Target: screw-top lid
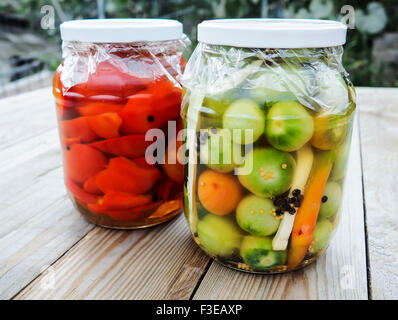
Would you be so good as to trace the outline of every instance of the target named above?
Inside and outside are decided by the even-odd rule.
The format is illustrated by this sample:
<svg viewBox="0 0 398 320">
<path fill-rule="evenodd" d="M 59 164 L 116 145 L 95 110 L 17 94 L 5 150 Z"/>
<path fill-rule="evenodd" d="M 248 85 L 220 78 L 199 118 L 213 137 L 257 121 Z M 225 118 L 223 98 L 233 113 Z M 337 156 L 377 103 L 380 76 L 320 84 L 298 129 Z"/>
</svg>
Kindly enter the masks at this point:
<svg viewBox="0 0 398 320">
<path fill-rule="evenodd" d="M 175 20 L 163 19 L 88 19 L 86 20 L 75 20 L 62 23 L 60 27 L 61 35 L 62 40 L 69 41 L 91 42 L 98 43 L 122 43 L 146 41 L 163 41 L 181 39 L 183 29 L 181 23 Z"/>
<path fill-rule="evenodd" d="M 198 40 L 203 43 L 221 45 L 254 48 L 311 48 L 330 47 L 343 45 L 346 41 L 347 26 L 340 22 L 328 20 L 296 19 L 221 19 L 204 21 L 198 25 Z"/>
</svg>

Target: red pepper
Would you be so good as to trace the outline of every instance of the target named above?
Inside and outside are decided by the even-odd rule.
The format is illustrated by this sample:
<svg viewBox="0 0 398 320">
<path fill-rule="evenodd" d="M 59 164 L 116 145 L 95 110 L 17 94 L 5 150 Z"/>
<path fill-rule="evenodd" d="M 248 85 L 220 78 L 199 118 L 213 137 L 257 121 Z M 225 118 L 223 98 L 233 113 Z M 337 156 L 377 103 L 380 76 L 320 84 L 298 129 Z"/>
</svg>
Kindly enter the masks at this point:
<svg viewBox="0 0 398 320">
<path fill-rule="evenodd" d="M 103 193 L 98 187 L 96 184 L 96 176 L 94 175 L 85 181 L 83 186 L 84 190 L 88 192 L 89 193 L 100 195 L 104 194 Z"/>
<path fill-rule="evenodd" d="M 77 199 L 85 204 L 93 204 L 97 203 L 98 199 L 98 197 L 85 191 L 77 184 L 67 177 L 65 179 L 65 183 L 68 189 Z"/>
<path fill-rule="evenodd" d="M 128 135 L 128 136 L 100 141 L 91 144 L 89 145 L 104 153 L 113 155 L 118 156 L 122 156 L 132 158 L 138 157 L 144 155 L 147 147 L 153 142 L 149 141 L 145 141 L 145 135 Z"/>
<path fill-rule="evenodd" d="M 98 201 L 98 205 L 105 210 L 119 210 L 128 209 L 148 204 L 152 201 L 152 196 L 148 195 L 136 195 L 118 191 L 110 190 L 102 197 Z"/>
<path fill-rule="evenodd" d="M 106 169 L 98 173 L 96 177 L 96 185 L 105 193 L 111 190 L 120 191 L 135 194 L 142 194 L 150 190 L 158 180 L 160 177 L 160 172 L 157 168 L 151 169 L 144 169 L 139 167 L 133 162 L 123 157 L 118 157 L 110 160 L 110 161 Z"/>
<path fill-rule="evenodd" d="M 169 121 L 176 119 L 180 113 L 181 89 L 177 88 L 168 80 L 153 82 L 149 85 L 147 90 L 130 97 L 126 105 L 119 113 L 123 120 L 121 131 L 124 134 L 144 133 L 153 128 L 162 128 Z"/>
<path fill-rule="evenodd" d="M 114 112 L 118 112 L 125 106 L 122 104 L 111 103 L 101 102 L 95 102 L 93 103 L 88 103 L 85 105 L 76 108 L 81 115 L 84 116 L 90 116 L 97 115 L 105 113 Z"/>
<path fill-rule="evenodd" d="M 64 120 L 60 122 L 60 127 L 61 137 L 71 139 L 78 139 L 82 142 L 90 142 L 94 141 L 98 139 L 98 137 L 91 127 L 88 121 L 88 117 L 80 117 L 70 120 Z"/>
<path fill-rule="evenodd" d="M 136 93 L 145 89 L 148 82 L 148 80 L 135 77 L 125 72 L 123 72 L 109 61 L 105 61 L 98 64 L 94 73 L 90 74 L 87 81 L 73 86 L 69 91 L 77 93 L 87 97 L 91 97 L 96 96 L 100 97 L 105 96 L 115 96 L 124 99 Z"/>
<path fill-rule="evenodd" d="M 146 157 L 138 157 L 130 160 L 135 163 L 135 164 L 141 168 L 148 169 L 153 169 L 157 167 L 155 166 L 157 165 L 148 163 Z"/>
<path fill-rule="evenodd" d="M 122 123 L 122 120 L 117 113 L 106 113 L 102 114 L 88 117 L 88 121 L 92 130 L 99 136 L 106 139 L 119 137 L 119 129 Z"/>
<path fill-rule="evenodd" d="M 96 174 L 100 171 L 104 169 L 107 162 L 106 157 L 102 153 L 91 147 L 87 145 L 79 144 L 73 144 L 68 147 L 64 153 L 64 157 L 65 171 L 67 178 L 71 179 L 76 182 L 82 184 L 88 179 Z"/>
</svg>

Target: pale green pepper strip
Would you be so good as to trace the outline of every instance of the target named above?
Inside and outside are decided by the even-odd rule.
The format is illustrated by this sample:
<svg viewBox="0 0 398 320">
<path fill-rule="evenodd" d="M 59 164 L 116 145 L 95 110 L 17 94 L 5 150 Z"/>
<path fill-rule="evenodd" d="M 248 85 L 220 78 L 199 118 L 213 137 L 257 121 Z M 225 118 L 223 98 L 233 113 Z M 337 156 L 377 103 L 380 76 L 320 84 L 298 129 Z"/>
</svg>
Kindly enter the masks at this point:
<svg viewBox="0 0 398 320">
<path fill-rule="evenodd" d="M 187 149 L 189 153 L 188 158 L 188 179 L 187 183 L 188 203 L 189 210 L 188 215 L 188 219 L 192 230 L 196 229 L 197 218 L 196 197 L 195 187 L 196 179 L 197 152 L 196 145 L 196 133 L 199 122 L 199 114 L 205 95 L 198 91 L 194 91 L 190 93 L 188 112 L 187 110 Z"/>
<path fill-rule="evenodd" d="M 296 167 L 292 185 L 290 190 L 289 197 L 291 197 L 293 190 L 298 189 L 304 194 L 304 189 L 310 173 L 313 164 L 313 160 L 314 156 L 311 145 L 307 143 L 307 144 L 297 151 L 297 165 Z M 272 244 L 273 250 L 286 250 L 288 243 L 293 227 L 295 218 L 295 214 L 291 214 L 286 211 L 280 224 L 277 232 L 273 239 Z"/>
</svg>

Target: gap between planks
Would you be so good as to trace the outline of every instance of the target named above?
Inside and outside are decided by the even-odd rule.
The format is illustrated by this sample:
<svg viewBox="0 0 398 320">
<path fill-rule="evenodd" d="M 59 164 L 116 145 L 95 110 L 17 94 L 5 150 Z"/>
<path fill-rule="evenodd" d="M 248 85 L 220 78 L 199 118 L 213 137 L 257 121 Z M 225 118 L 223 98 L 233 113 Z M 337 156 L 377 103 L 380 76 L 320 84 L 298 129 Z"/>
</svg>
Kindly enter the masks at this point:
<svg viewBox="0 0 398 320">
<path fill-rule="evenodd" d="M 96 227 L 65 255 L 52 266 L 51 270 L 34 281 L 18 295 L 15 299 L 189 299 L 209 260 L 209 259 L 194 243 L 188 230 L 184 216 L 181 215 L 173 220 L 164 224 L 153 228 L 130 231 L 113 230 Z M 43 287 L 42 283 L 48 283 L 50 277 L 54 278 L 54 286 L 50 288 Z"/>
<path fill-rule="evenodd" d="M 398 131 L 397 127 L 398 119 L 398 88 L 358 88 L 359 95 L 361 138 L 364 188 L 366 212 L 366 223 L 368 239 L 368 253 L 370 288 L 370 297 L 375 300 L 398 299 L 398 244 L 397 240 L 398 228 L 398 216 L 395 204 L 398 197 Z"/>
</svg>

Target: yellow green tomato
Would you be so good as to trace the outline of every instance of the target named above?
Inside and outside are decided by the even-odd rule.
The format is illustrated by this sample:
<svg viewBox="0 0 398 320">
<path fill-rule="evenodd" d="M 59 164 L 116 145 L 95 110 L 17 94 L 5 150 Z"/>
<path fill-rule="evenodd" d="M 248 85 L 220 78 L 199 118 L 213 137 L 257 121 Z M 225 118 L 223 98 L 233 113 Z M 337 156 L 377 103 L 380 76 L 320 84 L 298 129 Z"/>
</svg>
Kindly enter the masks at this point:
<svg viewBox="0 0 398 320">
<path fill-rule="evenodd" d="M 348 117 L 346 116 L 334 115 L 324 112 L 315 116 L 314 121 L 314 133 L 311 139 L 311 144 L 316 148 L 323 150 L 329 150 L 335 148 L 341 144 L 345 139 L 347 134 L 348 126 Z"/>
<path fill-rule="evenodd" d="M 265 123 L 265 118 L 264 113 L 258 105 L 257 103 L 249 99 L 240 99 L 233 102 L 224 113 L 223 120 L 223 127 L 231 130 L 232 132 L 233 139 L 236 143 L 243 144 L 251 144 L 260 138 L 264 131 Z"/>
<path fill-rule="evenodd" d="M 238 176 L 240 183 L 247 189 L 254 194 L 261 197 L 272 197 L 283 193 L 289 189 L 291 185 L 296 164 L 294 158 L 288 153 L 271 148 L 256 148 L 250 152 L 245 156 L 242 168 L 248 171 Z"/>
<path fill-rule="evenodd" d="M 350 146 L 350 142 L 346 141 L 337 148 L 336 155 L 336 159 L 333 166 L 331 173 L 331 179 L 335 181 L 343 179 L 345 175 L 349 156 Z"/>
<path fill-rule="evenodd" d="M 208 214 L 198 221 L 197 228 L 198 237 L 201 245 L 208 252 L 213 255 L 226 256 L 231 255 L 234 251 L 240 247 L 241 242 L 243 235 L 235 223 L 231 220 L 227 218 L 210 214 Z"/>
<path fill-rule="evenodd" d="M 329 241 L 331 234 L 333 230 L 333 224 L 327 219 L 323 218 L 318 220 L 315 226 L 313 233 L 312 241 L 310 246 L 309 248 L 309 252 L 313 254 L 325 249 Z"/>
<path fill-rule="evenodd" d="M 230 172 L 238 165 L 242 163 L 243 159 L 242 152 L 242 146 L 234 143 L 232 140 L 232 136 L 229 129 L 215 128 L 200 131 L 200 159 L 202 164 L 206 164 L 211 169 L 221 172 Z"/>
<path fill-rule="evenodd" d="M 314 128 L 313 118 L 308 112 L 305 107 L 298 102 L 294 101 L 282 101 L 274 104 L 269 111 L 266 118 L 266 125 L 265 134 L 270 144 L 275 148 L 280 150 L 289 152 L 298 150 L 306 143 L 310 140 L 313 134 Z"/>
<path fill-rule="evenodd" d="M 283 265 L 286 260 L 286 251 L 276 251 L 272 250 L 272 242 L 271 238 L 254 236 L 249 235 L 244 237 L 240 250 L 240 254 L 245 262 L 252 267 L 255 271 L 261 271 L 266 270 L 274 266 Z"/>
<path fill-rule="evenodd" d="M 342 192 L 340 184 L 336 182 L 330 181 L 325 186 L 323 194 L 324 198 L 323 197 L 324 202 L 322 203 L 320 208 L 319 215 L 321 217 L 327 218 L 331 217 L 336 214 L 339 208 L 341 202 L 342 196 Z"/>
<path fill-rule="evenodd" d="M 280 220 L 276 218 L 275 212 L 276 208 L 274 207 L 273 203 L 270 199 L 262 198 L 253 195 L 249 195 L 242 199 L 239 203 L 236 210 L 236 220 L 239 226 L 244 230 L 254 235 L 267 236 L 275 234 L 278 229 L 280 222 Z"/>
</svg>

